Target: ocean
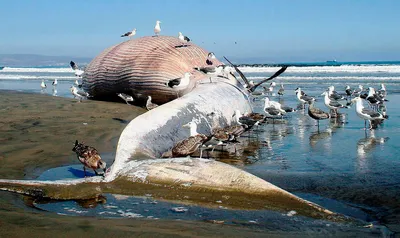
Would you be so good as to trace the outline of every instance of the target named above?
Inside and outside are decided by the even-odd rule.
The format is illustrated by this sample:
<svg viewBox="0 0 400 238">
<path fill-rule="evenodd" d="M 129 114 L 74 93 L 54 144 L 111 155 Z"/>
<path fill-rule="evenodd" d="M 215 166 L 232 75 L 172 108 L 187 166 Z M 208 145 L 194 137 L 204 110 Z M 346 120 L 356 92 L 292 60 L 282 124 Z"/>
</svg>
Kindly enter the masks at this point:
<svg viewBox="0 0 400 238">
<path fill-rule="evenodd" d="M 246 76 L 250 80 L 257 82 L 271 75 L 279 69 L 281 65 L 290 65 L 286 71 L 274 81 L 278 83 L 282 83 L 290 88 L 295 88 L 298 86 L 306 90 L 312 88 L 315 83 L 322 84 L 333 85 L 337 91 L 342 91 L 348 85 L 353 88 L 357 87 L 361 83 L 365 88 L 370 86 L 378 88 L 382 82 L 386 85 L 389 92 L 400 92 L 400 61 L 382 62 L 373 62 L 341 62 L 329 63 L 325 62 L 319 63 L 296 63 L 274 64 L 257 64 L 255 65 L 241 64 L 239 68 Z M 43 78 L 49 87 L 56 77 L 60 85 L 57 87 L 58 96 L 67 97 L 72 97 L 69 92 L 69 86 L 73 84 L 76 78 L 71 67 L 42 66 L 40 67 L 4 67 L 0 72 L 0 89 L 43 93 L 40 87 L 40 83 Z M 52 94 L 51 86 L 44 93 Z"/>
</svg>

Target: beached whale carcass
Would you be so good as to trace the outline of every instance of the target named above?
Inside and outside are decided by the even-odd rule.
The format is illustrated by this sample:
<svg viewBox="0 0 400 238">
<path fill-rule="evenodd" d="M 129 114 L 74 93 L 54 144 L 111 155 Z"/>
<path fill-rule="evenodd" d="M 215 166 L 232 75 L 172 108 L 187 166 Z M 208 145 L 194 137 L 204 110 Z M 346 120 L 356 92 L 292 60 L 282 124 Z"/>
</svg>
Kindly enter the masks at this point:
<svg viewBox="0 0 400 238">
<path fill-rule="evenodd" d="M 18 192 L 40 197 L 46 197 L 56 199 L 82 199 L 89 198 L 101 193 L 138 194 L 142 188 L 136 190 L 135 184 L 161 185 L 166 187 L 158 197 L 165 199 L 174 199 L 175 194 L 183 190 L 209 194 L 220 193 L 232 197 L 225 204 L 238 208 L 254 208 L 253 204 L 248 206 L 248 200 L 258 204 L 258 208 L 268 208 L 286 211 L 295 210 L 300 214 L 318 218 L 336 216 L 332 212 L 292 194 L 240 169 L 217 161 L 197 158 L 180 158 L 162 159 L 158 158 L 161 154 L 172 147 L 175 142 L 188 136 L 189 132 L 180 127 L 184 124 L 194 119 L 199 122 L 198 132 L 208 134 L 213 126 L 223 126 L 231 124 L 233 114 L 235 110 L 250 111 L 251 106 L 245 91 L 240 87 L 225 79 L 214 77 L 211 84 L 208 78 L 201 80 L 192 92 L 143 114 L 131 121 L 121 134 L 114 163 L 104 177 L 94 177 L 74 180 L 42 181 L 0 180 L 0 189 Z M 213 117 L 207 116 L 213 111 Z M 168 197 L 168 193 L 174 193 Z M 152 197 L 157 198 L 157 194 Z"/>
<path fill-rule="evenodd" d="M 210 134 L 211 128 L 231 125 L 235 111 L 248 112 L 252 111 L 248 93 L 239 82 L 232 78 L 228 79 L 223 77 L 204 75 L 199 72 L 198 76 L 189 89 L 178 98 L 162 105 L 137 117 L 129 123 L 122 133 L 120 137 L 114 162 L 107 172 L 104 177 L 93 177 L 80 179 L 49 181 L 0 179 L 0 189 L 22 193 L 41 198 L 62 199 L 87 199 L 102 193 L 115 193 L 131 195 L 138 195 L 149 186 L 157 186 L 157 191 L 161 190 L 160 194 L 154 194 L 153 198 L 176 200 L 176 195 L 185 192 L 196 193 L 190 198 L 196 202 L 205 202 L 196 200 L 199 194 L 219 194 L 229 198 L 225 205 L 237 208 L 268 208 L 286 211 L 295 210 L 299 214 L 313 217 L 324 218 L 331 216 L 336 217 L 334 213 L 311 202 L 304 200 L 257 177 L 233 166 L 212 160 L 193 158 L 180 158 L 160 159 L 160 155 L 171 148 L 176 142 L 189 136 L 189 131 L 182 129 L 182 125 L 194 120 L 198 121 L 198 133 Z M 105 60 L 114 61 L 107 57 L 107 52 L 119 50 L 116 45 L 102 53 L 106 55 L 97 58 L 88 66 L 84 86 L 95 96 L 97 92 L 106 95 L 116 89 L 123 89 L 125 84 L 129 86 L 131 81 L 127 80 L 111 80 L 107 82 L 107 76 L 102 76 L 104 81 L 99 88 L 95 81 L 90 81 L 90 74 L 99 73 L 89 68 L 94 67 L 103 68 L 103 73 L 111 69 L 101 64 L 101 57 Z M 197 55 L 192 55 L 193 62 L 206 62 L 206 54 L 204 50 L 199 60 Z M 169 61 L 161 66 L 168 69 L 176 67 L 175 63 L 181 61 Z M 124 55 L 111 54 L 119 62 L 124 62 Z M 150 93 L 155 90 L 142 89 L 135 94 L 142 94 Z M 154 83 L 155 87 L 166 87 L 164 81 Z M 132 44 L 121 43 L 119 47 L 126 47 Z M 155 50 L 145 53 L 151 57 Z M 189 70 L 186 65 L 181 72 Z M 155 37 L 147 38 L 153 42 Z M 121 85 L 114 88 L 113 83 Z M 216 201 L 211 196 L 211 201 Z"/>
<path fill-rule="evenodd" d="M 147 96 L 151 96 L 153 101 L 158 104 L 165 103 L 189 92 L 194 87 L 194 83 L 204 75 L 193 68 L 207 67 L 210 62 L 215 66 L 223 64 L 216 59 L 208 59 L 209 52 L 190 42 L 182 46 L 181 41 L 177 37 L 165 36 L 159 36 L 155 37 L 149 36 L 129 40 L 110 47 L 105 50 L 92 60 L 85 70 L 82 80 L 82 86 L 89 94 L 95 98 L 105 100 L 110 100 L 116 97 L 117 93 L 125 93 L 133 96 L 135 100 L 142 101 L 146 100 Z M 165 85 L 169 80 L 183 77 L 188 72 L 192 73 L 191 82 L 187 89 L 177 91 Z"/>
</svg>

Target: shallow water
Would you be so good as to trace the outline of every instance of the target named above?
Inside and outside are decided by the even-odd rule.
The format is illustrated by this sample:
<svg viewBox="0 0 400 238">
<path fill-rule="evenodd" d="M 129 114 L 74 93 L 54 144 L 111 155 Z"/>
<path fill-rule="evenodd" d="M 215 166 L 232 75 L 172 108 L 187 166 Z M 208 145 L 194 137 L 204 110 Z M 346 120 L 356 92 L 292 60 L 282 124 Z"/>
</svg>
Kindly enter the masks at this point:
<svg viewBox="0 0 400 238">
<path fill-rule="evenodd" d="M 354 107 L 340 110 L 345 114 L 343 122 L 335 120 L 329 121 L 321 121 L 319 131 L 314 120 L 308 117 L 307 112 L 302 110 L 289 114 L 284 124 L 270 124 L 262 125 L 248 137 L 244 136 L 243 141 L 238 147 L 236 153 L 231 149 L 227 152 L 220 152 L 217 159 L 237 166 L 299 196 L 317 203 L 337 212 L 365 221 L 386 225 L 393 231 L 398 232 L 400 202 L 396 199 L 400 196 L 400 161 L 398 145 L 400 134 L 398 124 L 400 115 L 399 111 L 400 107 L 396 102 L 400 99 L 400 95 L 397 90 L 398 85 L 389 88 L 387 109 L 390 119 L 373 131 L 363 131 L 364 122 L 356 116 Z M 57 213 L 76 216 L 129 217 L 138 219 L 195 220 L 199 221 L 224 222 L 225 224 L 249 226 L 253 229 L 263 229 L 267 231 L 303 231 L 313 235 L 324 233 L 331 234 L 336 231 L 357 232 L 372 234 L 381 234 L 380 232 L 323 221 L 319 221 L 267 210 L 255 211 L 229 210 L 223 208 L 223 202 L 220 209 L 212 209 L 194 205 L 185 205 L 162 201 L 156 201 L 149 196 L 145 197 L 121 196 L 104 193 L 104 200 L 86 208 L 77 202 L 69 201 L 54 203 L 38 203 L 34 206 Z M 298 106 L 293 90 L 300 85 L 307 94 L 317 96 L 316 106 L 326 111 L 322 98 L 318 96 L 332 83 L 328 82 L 304 82 L 296 84 L 292 81 L 286 85 L 286 95 L 282 98 L 274 97 L 270 98 L 292 107 Z M 43 174 L 41 178 L 82 177 L 81 165 L 55 168 Z M 10 88 L 29 88 L 24 81 L 12 81 Z M 256 112 L 261 110 L 264 101 L 256 99 L 254 106 Z M 60 94 L 68 96 L 69 88 L 65 87 Z M 183 212 L 172 211 L 177 207 L 184 207 Z M 111 150 L 108 157 L 113 157 Z M 356 85 L 362 82 L 352 82 Z"/>
</svg>

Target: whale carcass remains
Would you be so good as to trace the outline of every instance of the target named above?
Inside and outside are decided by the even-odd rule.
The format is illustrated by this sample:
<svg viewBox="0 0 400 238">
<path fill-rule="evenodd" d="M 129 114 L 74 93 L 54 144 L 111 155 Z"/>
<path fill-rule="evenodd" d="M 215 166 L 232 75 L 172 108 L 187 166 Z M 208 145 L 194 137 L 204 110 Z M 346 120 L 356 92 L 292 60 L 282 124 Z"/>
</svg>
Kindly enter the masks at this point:
<svg viewBox="0 0 400 238">
<path fill-rule="evenodd" d="M 217 206 L 215 196 L 230 196 L 224 205 L 231 208 L 274 209 L 285 211 L 295 210 L 298 214 L 318 218 L 343 218 L 343 217 L 313 203 L 300 198 L 270 183 L 240 169 L 217 161 L 197 158 L 180 158 L 160 159 L 161 154 L 170 149 L 177 142 L 189 136 L 188 131 L 181 129 L 182 125 L 188 123 L 194 119 L 198 121 L 198 133 L 209 134 L 213 127 L 223 127 L 232 124 L 232 116 L 237 109 L 243 112 L 251 112 L 252 108 L 246 90 L 234 79 L 229 79 L 215 76 L 211 77 L 204 75 L 192 83 L 193 89 L 188 93 L 139 116 L 130 122 L 124 130 L 120 137 L 114 162 L 107 172 L 104 177 L 94 177 L 75 179 L 50 181 L 28 180 L 14 180 L 0 179 L 0 189 L 29 195 L 38 198 L 61 199 L 88 199 L 98 196 L 102 193 L 116 193 L 130 195 L 142 195 L 151 190 L 154 198 L 171 200 L 175 201 L 187 194 L 192 194 L 191 199 L 183 201 L 201 203 L 207 206 Z M 90 88 L 93 84 L 86 82 L 86 87 Z"/>
</svg>

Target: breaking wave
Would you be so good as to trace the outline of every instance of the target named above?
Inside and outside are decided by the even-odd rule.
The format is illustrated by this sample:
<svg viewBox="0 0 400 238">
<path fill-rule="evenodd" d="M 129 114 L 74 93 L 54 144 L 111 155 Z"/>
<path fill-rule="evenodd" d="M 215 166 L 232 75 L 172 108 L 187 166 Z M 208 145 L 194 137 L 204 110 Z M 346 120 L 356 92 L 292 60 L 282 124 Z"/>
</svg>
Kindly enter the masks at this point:
<svg viewBox="0 0 400 238">
<path fill-rule="evenodd" d="M 43 73 L 72 73 L 75 71 L 71 70 L 73 69 L 68 67 L 62 68 L 20 68 L 6 67 L 2 70 L 0 70 L 1 73 L 29 73 L 33 72 L 34 73 L 38 72 Z"/>
<path fill-rule="evenodd" d="M 320 66 L 300 67 L 292 66 L 288 67 L 285 73 L 305 73 L 309 74 L 318 73 L 400 73 L 400 65 L 342 65 L 340 66 Z M 280 69 L 280 67 L 251 67 L 247 66 L 238 68 L 244 73 L 274 73 Z"/>
</svg>

